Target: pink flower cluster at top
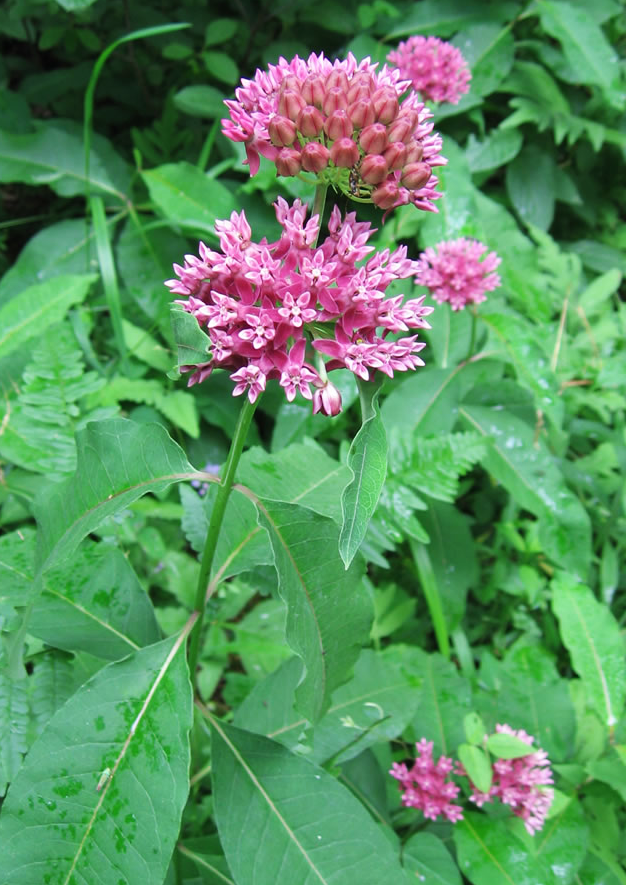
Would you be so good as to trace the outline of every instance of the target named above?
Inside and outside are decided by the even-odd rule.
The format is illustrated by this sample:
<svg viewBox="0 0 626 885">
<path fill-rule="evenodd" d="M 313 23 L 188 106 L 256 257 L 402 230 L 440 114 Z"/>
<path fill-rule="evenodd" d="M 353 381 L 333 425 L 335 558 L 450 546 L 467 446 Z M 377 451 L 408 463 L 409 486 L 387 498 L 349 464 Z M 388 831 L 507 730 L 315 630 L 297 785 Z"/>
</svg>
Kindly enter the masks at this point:
<svg viewBox="0 0 626 885">
<path fill-rule="evenodd" d="M 344 366 L 366 382 L 376 369 L 392 377 L 395 371 L 411 370 L 424 363 L 417 355 L 424 345 L 413 334 L 395 340 L 388 335 L 429 326 L 425 318 L 434 309 L 423 304 L 424 296 L 403 303 L 403 295 L 385 298 L 385 290 L 392 281 L 415 276 L 418 262 L 408 259 L 406 247 L 377 252 L 358 266 L 374 249 L 366 243 L 373 232 L 368 222 L 358 222 L 353 212 L 342 218 L 336 205 L 331 213 L 326 240 L 315 248 L 320 224 L 318 215 L 306 221 L 306 207 L 297 199 L 291 207 L 281 196 L 274 207 L 283 232 L 277 243 L 252 242 L 252 233 L 243 211 L 215 224 L 222 251 L 216 253 L 200 242 L 199 256 L 187 255 L 183 266 L 174 265 L 177 278 L 166 282 L 172 293 L 186 297 L 177 301 L 205 327 L 212 344 L 212 358 L 203 366 L 183 366 L 182 371 L 193 371 L 188 384 L 204 381 L 214 368 L 233 370 L 231 377 L 235 383 L 234 396 L 246 392 L 253 403 L 271 378 L 277 378 L 290 402 L 298 391 L 313 402 L 313 410 L 334 415 L 341 411 L 341 398 L 335 387 L 327 382 L 326 371 Z M 317 368 L 305 360 L 315 352 L 331 357 L 327 364 L 317 355 Z"/>
<path fill-rule="evenodd" d="M 554 796 L 554 791 L 548 785 L 554 783 L 546 751 L 538 750 L 516 759 L 498 759 L 492 763 L 492 785 L 488 793 L 481 792 L 470 782 L 472 791 L 469 799 L 479 807 L 497 798 L 512 808 L 513 814 L 521 818 L 527 830 L 531 835 L 542 827 Z M 463 818 L 462 807 L 449 801 L 456 798 L 460 790 L 458 785 L 447 779 L 451 774 L 467 778 L 467 773 L 461 764 L 443 755 L 435 765 L 432 755 L 433 743 L 423 738 L 416 745 L 419 754 L 410 770 L 405 764 L 394 763 L 389 773 L 398 781 L 402 794 L 402 802 L 405 806 L 421 809 L 425 817 L 436 820 L 440 815 L 454 823 Z M 522 730 L 515 730 L 505 724 L 496 726 L 496 732 L 512 735 L 532 746 L 534 739 Z"/>
<path fill-rule="evenodd" d="M 454 764 L 451 758 L 441 756 L 436 764 L 432 757 L 433 743 L 422 738 L 416 745 L 418 755 L 410 770 L 405 764 L 394 763 L 390 773 L 399 783 L 402 794 L 402 801 L 405 806 L 420 809 L 427 818 L 435 820 L 441 815 L 453 823 L 463 818 L 462 807 L 451 802 L 458 795 L 460 788 L 454 782 L 447 779 L 454 769 Z"/>
<path fill-rule="evenodd" d="M 468 92 L 471 75 L 467 64 L 460 51 L 451 44 L 434 37 L 414 36 L 400 43 L 397 49 L 389 53 L 387 59 L 390 64 L 396 66 L 402 79 L 411 81 L 413 87 L 427 101 L 457 103 L 462 95 Z"/>
<path fill-rule="evenodd" d="M 543 749 L 515 759 L 498 759 L 493 764 L 493 783 L 488 793 L 482 793 L 474 787 L 470 799 L 479 807 L 497 797 L 512 808 L 514 814 L 522 819 L 526 829 L 531 835 L 542 827 L 554 796 L 554 791 L 546 786 L 554 783 L 547 754 Z M 529 745 L 533 745 L 534 739 L 522 730 L 515 730 L 505 724 L 496 726 L 497 732 L 515 736 Z"/>
<path fill-rule="evenodd" d="M 266 71 L 257 70 L 253 80 L 244 80 L 236 92 L 236 100 L 226 100 L 231 118 L 222 120 L 224 135 L 236 142 L 244 142 L 252 176 L 259 170 L 259 153 L 275 163 L 280 176 L 296 176 L 303 170 L 317 175 L 319 181 L 329 184 L 354 199 L 373 203 L 385 210 L 409 203 L 425 210 L 436 211 L 432 201 L 441 195 L 435 191 L 438 180 L 431 170 L 448 162 L 441 156 L 442 137 L 433 132 L 432 115 L 415 92 L 410 92 L 403 102 L 398 101 L 411 85 L 396 71 L 384 66 L 379 73 L 368 58 L 358 63 L 350 52 L 346 59 L 332 62 L 322 55 L 311 54 L 305 62 L 297 56 L 288 63 L 283 57 Z"/>
<path fill-rule="evenodd" d="M 480 303 L 486 299 L 485 293 L 496 289 L 501 283 L 500 276 L 494 272 L 502 260 L 495 252 L 489 252 L 481 261 L 481 257 L 486 251 L 487 247 L 479 241 L 463 238 L 457 240 L 440 242 L 433 248 L 428 248 L 420 254 L 418 264 L 418 282 L 428 288 L 434 299 L 441 303 L 448 301 L 454 311 L 462 309 L 469 303 Z"/>
</svg>

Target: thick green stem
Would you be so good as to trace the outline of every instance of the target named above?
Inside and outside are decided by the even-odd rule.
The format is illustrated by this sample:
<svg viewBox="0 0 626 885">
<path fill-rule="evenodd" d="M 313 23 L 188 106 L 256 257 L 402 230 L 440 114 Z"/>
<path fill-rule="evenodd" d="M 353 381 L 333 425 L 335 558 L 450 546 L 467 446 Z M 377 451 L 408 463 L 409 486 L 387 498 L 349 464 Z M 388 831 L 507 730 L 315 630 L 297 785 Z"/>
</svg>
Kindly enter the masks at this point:
<svg viewBox="0 0 626 885">
<path fill-rule="evenodd" d="M 311 216 L 319 215 L 319 230 L 321 229 L 326 198 L 328 188 L 328 184 L 324 183 L 319 183 L 316 188 L 313 205 L 311 213 Z M 312 246 L 315 247 L 319 238 L 319 231 L 318 232 L 318 236 L 315 243 Z"/>
<path fill-rule="evenodd" d="M 251 404 L 246 395 L 239 417 L 224 470 L 223 476 L 218 487 L 209 525 L 201 563 L 194 605 L 194 610 L 198 612 L 198 619 L 191 634 L 188 657 L 190 673 L 194 686 L 198 683 L 196 671 L 207 599 L 207 587 L 219 535 L 226 507 L 233 483 L 235 474 L 247 435 L 248 430 L 258 401 Z"/>
</svg>

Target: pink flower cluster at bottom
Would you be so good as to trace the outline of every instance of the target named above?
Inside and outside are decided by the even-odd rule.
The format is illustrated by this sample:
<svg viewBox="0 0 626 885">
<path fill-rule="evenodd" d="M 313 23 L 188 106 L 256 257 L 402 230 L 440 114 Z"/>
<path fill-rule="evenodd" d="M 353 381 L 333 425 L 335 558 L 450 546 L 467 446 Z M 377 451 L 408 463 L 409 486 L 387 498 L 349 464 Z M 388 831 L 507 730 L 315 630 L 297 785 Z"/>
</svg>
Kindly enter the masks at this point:
<svg viewBox="0 0 626 885">
<path fill-rule="evenodd" d="M 546 751 L 540 750 L 516 759 L 498 759 L 493 764 L 493 783 L 488 793 L 479 792 L 470 780 L 472 791 L 469 799 L 479 807 L 497 798 L 503 803 L 510 806 L 514 814 L 522 819 L 527 830 L 531 835 L 542 827 L 554 796 L 554 791 L 548 785 L 554 783 Z M 432 757 L 433 743 L 422 738 L 416 745 L 418 756 L 410 769 L 404 764 L 394 763 L 390 773 L 399 783 L 402 794 L 402 802 L 405 806 L 420 809 L 427 818 L 434 820 L 441 816 L 454 823 L 463 818 L 462 807 L 451 802 L 460 793 L 460 787 L 448 778 L 451 774 L 467 777 L 467 773 L 460 763 L 455 764 L 450 757 L 441 756 L 436 764 Z M 529 745 L 533 745 L 533 738 L 522 730 L 515 730 L 507 725 L 496 725 L 497 732 L 515 736 Z"/>
</svg>

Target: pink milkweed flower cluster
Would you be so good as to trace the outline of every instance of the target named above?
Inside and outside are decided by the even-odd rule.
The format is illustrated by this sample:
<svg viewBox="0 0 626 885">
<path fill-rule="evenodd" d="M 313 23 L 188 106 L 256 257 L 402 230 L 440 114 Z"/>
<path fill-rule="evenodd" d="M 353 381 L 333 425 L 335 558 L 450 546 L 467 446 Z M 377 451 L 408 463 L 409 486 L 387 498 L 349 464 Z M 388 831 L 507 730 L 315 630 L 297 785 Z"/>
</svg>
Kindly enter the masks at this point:
<svg viewBox="0 0 626 885">
<path fill-rule="evenodd" d="M 417 758 L 409 770 L 405 764 L 394 763 L 390 773 L 399 783 L 402 794 L 402 802 L 405 806 L 420 809 L 426 818 L 436 821 L 440 815 L 454 823 L 463 818 L 462 807 L 452 803 L 460 791 L 459 785 L 448 779 L 454 768 L 453 760 L 442 755 L 435 764 L 432 754 L 433 742 L 423 738 L 416 744 Z"/>
<path fill-rule="evenodd" d="M 484 256 L 487 247 L 479 241 L 465 238 L 449 241 L 444 241 L 423 251 L 419 257 L 418 282 L 428 288 L 433 298 L 440 303 L 449 302 L 453 311 L 461 310 L 469 303 L 478 304 L 486 299 L 486 292 L 496 289 L 501 283 L 500 275 L 495 272 L 501 261 L 500 257 L 493 251 Z"/>
<path fill-rule="evenodd" d="M 290 402 L 298 392 L 313 402 L 313 410 L 335 416 L 341 409 L 341 398 L 335 387 L 328 382 L 326 372 L 344 366 L 366 382 L 375 370 L 392 377 L 395 371 L 409 371 L 424 363 L 417 355 L 425 345 L 414 335 L 390 339 L 390 334 L 430 327 L 425 318 L 434 309 L 423 304 L 424 296 L 404 302 L 404 295 L 384 297 L 390 282 L 415 276 L 418 262 L 408 259 L 406 247 L 378 252 L 367 242 L 373 231 L 368 222 L 357 222 L 355 212 L 342 215 L 335 205 L 330 218 L 327 237 L 318 247 L 319 215 L 306 220 L 306 207 L 298 199 L 291 206 L 281 196 L 274 205 L 282 233 L 277 243 L 255 242 L 244 212 L 231 214 L 230 219 L 215 222 L 222 251 L 213 251 L 200 242 L 199 255 L 185 255 L 184 265 L 173 265 L 177 278 L 165 282 L 173 293 L 185 297 L 176 301 L 206 330 L 211 342 L 211 359 L 201 366 L 182 366 L 181 371 L 193 371 L 188 385 L 203 381 L 216 368 L 231 370 L 235 396 L 246 392 L 252 403 L 266 387 L 267 379 L 277 378 Z M 306 360 L 317 353 L 317 367 Z M 325 365 L 321 354 L 331 357 Z"/>
<path fill-rule="evenodd" d="M 367 58 L 358 63 L 350 52 L 346 59 L 333 61 L 312 53 L 306 61 L 296 56 L 289 62 L 283 58 L 265 71 L 257 70 L 253 80 L 243 80 L 234 100 L 225 100 L 231 118 L 222 120 L 223 134 L 233 141 L 244 142 L 251 176 L 259 170 L 259 154 L 275 163 L 279 176 L 296 176 L 302 171 L 314 173 L 318 179 L 354 199 L 374 203 L 385 211 L 410 202 L 422 210 L 436 211 L 433 201 L 441 195 L 435 191 L 438 180 L 431 170 L 448 162 L 441 156 L 442 139 L 433 129 L 432 114 L 412 90 L 400 103 L 410 84 L 398 71 L 383 67 L 381 71 Z"/>
<path fill-rule="evenodd" d="M 484 793 L 474 788 L 470 798 L 479 807 L 496 798 L 512 808 L 513 814 L 521 818 L 527 831 L 532 835 L 543 826 L 548 811 L 553 801 L 554 791 L 548 786 L 554 782 L 547 753 L 541 749 L 516 759 L 498 759 L 493 764 L 493 783 L 488 793 Z M 514 730 L 509 725 L 496 725 L 496 732 L 513 735 L 531 746 L 535 739 L 522 730 Z"/>
<path fill-rule="evenodd" d="M 468 92 L 471 74 L 463 55 L 456 47 L 435 37 L 414 36 L 400 43 L 397 49 L 389 53 L 387 60 L 391 65 L 396 66 L 402 79 L 411 81 L 413 87 L 426 101 L 458 103 L 462 95 Z"/>
</svg>

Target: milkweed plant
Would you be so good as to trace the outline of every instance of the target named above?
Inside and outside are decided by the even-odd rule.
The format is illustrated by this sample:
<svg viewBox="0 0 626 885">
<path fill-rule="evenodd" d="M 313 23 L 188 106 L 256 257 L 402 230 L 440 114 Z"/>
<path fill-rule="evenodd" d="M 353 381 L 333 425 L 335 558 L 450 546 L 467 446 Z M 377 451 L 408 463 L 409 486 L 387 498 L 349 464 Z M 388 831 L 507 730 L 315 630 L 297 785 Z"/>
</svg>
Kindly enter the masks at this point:
<svg viewBox="0 0 626 885">
<path fill-rule="evenodd" d="M 160 25 L 127 34 L 100 53 L 86 90 L 82 135 L 74 121 L 43 118 L 0 133 L 8 181 L 48 183 L 58 197 L 83 196 L 87 219 L 64 218 L 35 235 L 0 282 L 0 364 L 7 408 L 0 424 L 0 796 L 0 882 L 9 885 L 132 885 L 373 883 L 623 883 L 626 768 L 624 597 L 619 574 L 624 521 L 621 269 L 617 215 L 588 190 L 626 145 L 617 117 L 625 101 L 616 80 L 618 15 L 547 0 L 524 12 L 515 3 L 458 15 L 416 34 L 432 3 L 359 5 L 360 37 L 331 51 L 304 51 L 310 12 L 297 11 L 299 45 L 249 69 L 263 22 L 219 17 L 208 22 L 201 47 L 186 25 Z M 194 83 L 171 93 L 153 127 L 130 129 L 136 172 L 116 153 L 94 98 L 106 59 L 123 42 L 146 54 L 153 37 L 161 41 L 163 65 L 184 63 Z M 235 87 L 218 112 L 206 76 Z M 572 73 L 590 55 L 596 67 L 582 85 Z M 125 99 L 138 107 L 148 66 Z M 34 258 L 44 263 L 32 281 L 26 271 Z M 189 162 L 197 138 L 201 159 Z"/>
</svg>

